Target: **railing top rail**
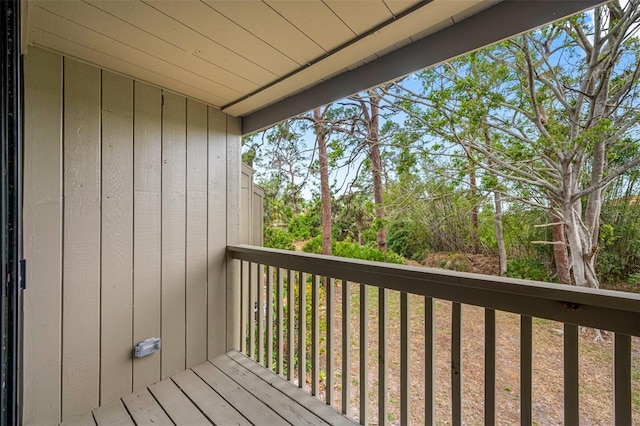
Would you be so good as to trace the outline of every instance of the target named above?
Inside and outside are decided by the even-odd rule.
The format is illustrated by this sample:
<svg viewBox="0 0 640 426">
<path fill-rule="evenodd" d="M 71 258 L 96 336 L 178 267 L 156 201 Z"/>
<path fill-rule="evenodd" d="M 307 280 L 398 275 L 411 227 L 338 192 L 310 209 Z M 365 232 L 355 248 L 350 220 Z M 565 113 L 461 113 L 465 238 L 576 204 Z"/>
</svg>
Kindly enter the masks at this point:
<svg viewBox="0 0 640 426">
<path fill-rule="evenodd" d="M 246 245 L 234 245 L 227 248 L 229 254 L 232 258 L 366 284 L 414 294 L 506 311 L 573 324 L 603 329 L 640 337 L 640 294 L 560 285 L 555 284 L 429 268 L 401 265 L 296 252 Z"/>
</svg>

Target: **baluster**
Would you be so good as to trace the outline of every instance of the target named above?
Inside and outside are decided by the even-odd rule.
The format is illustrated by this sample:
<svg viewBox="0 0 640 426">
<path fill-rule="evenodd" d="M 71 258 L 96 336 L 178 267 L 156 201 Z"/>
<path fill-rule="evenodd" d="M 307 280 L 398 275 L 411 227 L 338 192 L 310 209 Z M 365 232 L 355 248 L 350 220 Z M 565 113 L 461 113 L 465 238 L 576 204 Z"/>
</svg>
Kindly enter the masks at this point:
<svg viewBox="0 0 640 426">
<path fill-rule="evenodd" d="M 579 424 L 579 410 L 578 387 L 578 326 L 571 324 L 564 324 L 564 424 L 568 425 Z"/>
<path fill-rule="evenodd" d="M 282 375 L 284 371 L 283 340 L 284 311 L 283 306 L 284 302 L 283 300 L 284 296 L 283 291 L 284 290 L 282 268 L 276 268 L 277 278 L 277 327 L 277 374 Z"/>
<path fill-rule="evenodd" d="M 312 308 L 311 316 L 312 322 L 311 337 L 312 367 L 312 395 L 317 396 L 319 395 L 319 280 L 317 275 L 313 274 L 312 277 L 312 303 L 311 310 Z"/>
<path fill-rule="evenodd" d="M 287 274 L 287 311 L 288 315 L 287 326 L 288 341 L 287 374 L 287 379 L 293 383 L 295 367 L 294 369 L 295 341 L 295 278 L 294 271 L 288 269 Z"/>
<path fill-rule="evenodd" d="M 632 413 L 631 409 L 632 405 L 631 397 L 632 393 L 631 386 L 631 340 L 630 336 L 619 333 L 614 334 L 614 358 L 613 363 L 614 395 L 614 424 L 619 425 L 628 425 L 632 424 Z"/>
<path fill-rule="evenodd" d="M 388 373 L 387 352 L 387 318 L 388 314 L 387 299 L 387 295 L 388 291 L 381 287 L 378 290 L 378 296 L 379 320 L 378 325 L 379 329 L 378 368 L 378 424 L 382 426 L 386 425 L 387 421 L 387 382 Z"/>
<path fill-rule="evenodd" d="M 410 353 L 409 349 L 410 345 L 409 300 L 409 295 L 405 292 L 401 292 L 400 297 L 400 324 L 401 332 L 400 377 L 400 416 L 401 425 L 408 425 L 410 421 L 410 400 L 409 396 L 410 388 L 409 374 L 410 364 Z"/>
<path fill-rule="evenodd" d="M 255 339 L 256 338 L 255 333 L 255 286 L 253 285 L 256 278 L 256 273 L 253 272 L 253 268 L 254 264 L 250 262 L 248 268 L 248 276 L 249 280 L 248 284 L 248 295 L 249 297 L 247 309 L 247 314 L 249 319 L 248 323 L 249 331 L 249 357 L 255 360 L 256 356 Z"/>
<path fill-rule="evenodd" d="M 365 425 L 368 424 L 368 396 L 367 392 L 368 386 L 368 368 L 369 364 L 368 353 L 369 347 L 368 324 L 368 313 L 369 309 L 368 292 L 368 285 L 360 284 L 360 356 L 360 412 L 359 416 L 361 425 Z"/>
<path fill-rule="evenodd" d="M 256 282 L 257 300 L 256 304 L 257 308 L 258 355 L 258 363 L 265 365 L 264 364 L 265 343 L 264 340 L 264 275 L 263 265 L 257 263 L 257 277 Z"/>
<path fill-rule="evenodd" d="M 342 412 L 347 415 L 349 415 L 351 388 L 351 367 L 350 369 L 351 359 L 350 347 L 351 341 L 350 324 L 351 318 L 350 293 L 349 282 L 343 279 L 341 284 L 342 286 Z"/>
<path fill-rule="evenodd" d="M 434 424 L 434 343 L 434 303 L 433 298 L 425 297 L 424 304 L 425 339 L 425 424 L 429 425 Z"/>
<path fill-rule="evenodd" d="M 521 315 L 521 343 L 520 364 L 521 386 L 520 392 L 521 410 L 521 425 L 532 425 L 532 360 L 532 317 Z"/>
<path fill-rule="evenodd" d="M 298 370 L 299 387 L 305 390 L 306 378 L 306 274 L 302 272 L 299 272 L 299 301 L 298 314 L 299 318 L 298 335 L 298 362 L 299 372 Z"/>
<path fill-rule="evenodd" d="M 485 417 L 484 421 L 485 425 L 490 426 L 495 425 L 495 394 L 496 368 L 496 324 L 495 326 L 496 314 L 494 309 L 485 309 L 485 390 Z"/>
<path fill-rule="evenodd" d="M 266 307 L 266 357 L 265 366 L 268 368 L 273 370 L 273 311 L 274 307 L 273 302 L 273 268 L 270 266 L 266 266 L 267 277 L 266 300 L 267 298 Z"/>
<path fill-rule="evenodd" d="M 452 322 L 451 345 L 451 358 L 452 412 L 452 425 L 459 426 L 462 424 L 462 363 L 463 363 L 461 347 L 462 339 L 462 305 L 457 302 L 452 302 Z"/>
<path fill-rule="evenodd" d="M 333 406 L 334 398 L 334 385 L 335 383 L 333 367 L 335 362 L 334 345 L 334 340 L 335 336 L 334 329 L 335 307 L 335 294 L 334 279 L 326 277 L 324 278 L 326 298 L 326 329 L 327 333 L 326 348 L 326 353 L 327 357 L 326 362 L 326 403 Z"/>
<path fill-rule="evenodd" d="M 240 349 L 242 353 L 247 354 L 247 324 L 249 319 L 247 316 L 247 306 L 248 302 L 247 291 L 248 285 L 247 262 L 243 261 L 240 261 L 240 278 L 241 282 L 240 289 L 241 293 L 240 297 L 241 303 L 240 316 L 241 314 L 240 322 L 241 320 L 240 337 Z"/>
</svg>

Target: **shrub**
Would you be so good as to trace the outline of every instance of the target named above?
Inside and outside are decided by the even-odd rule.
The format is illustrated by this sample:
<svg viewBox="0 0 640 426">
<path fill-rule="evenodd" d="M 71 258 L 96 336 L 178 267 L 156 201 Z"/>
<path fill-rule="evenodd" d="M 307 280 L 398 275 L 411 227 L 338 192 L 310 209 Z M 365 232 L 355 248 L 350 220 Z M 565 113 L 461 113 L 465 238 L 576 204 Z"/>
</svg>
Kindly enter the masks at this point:
<svg viewBox="0 0 640 426">
<path fill-rule="evenodd" d="M 288 230 L 295 240 L 305 240 L 309 238 L 313 237 L 317 235 L 317 229 L 318 223 L 317 216 L 312 213 L 299 215 L 291 220 L 288 225 Z"/>
<path fill-rule="evenodd" d="M 362 246 L 357 243 L 348 241 L 332 241 L 332 255 L 347 258 L 386 262 L 400 264 L 404 263 L 404 258 L 390 250 L 385 253 L 374 247 L 366 246 Z M 304 252 L 320 254 L 322 246 L 322 241 L 320 236 L 313 238 L 302 247 Z"/>
<path fill-rule="evenodd" d="M 292 235 L 286 230 L 281 228 L 266 228 L 264 238 L 264 246 L 267 247 L 288 250 L 295 250 L 293 243 L 294 239 Z"/>
<path fill-rule="evenodd" d="M 390 250 L 406 258 L 410 258 L 419 262 L 422 262 L 428 253 L 428 239 L 425 230 L 419 225 L 413 222 L 406 221 L 400 222 L 393 222 L 389 224 L 387 235 L 387 245 Z"/>
<path fill-rule="evenodd" d="M 514 278 L 516 278 L 539 281 L 550 281 L 550 276 L 546 267 L 538 260 L 534 258 L 524 258 L 518 258 L 509 261 L 507 267 L 507 276 Z"/>
</svg>

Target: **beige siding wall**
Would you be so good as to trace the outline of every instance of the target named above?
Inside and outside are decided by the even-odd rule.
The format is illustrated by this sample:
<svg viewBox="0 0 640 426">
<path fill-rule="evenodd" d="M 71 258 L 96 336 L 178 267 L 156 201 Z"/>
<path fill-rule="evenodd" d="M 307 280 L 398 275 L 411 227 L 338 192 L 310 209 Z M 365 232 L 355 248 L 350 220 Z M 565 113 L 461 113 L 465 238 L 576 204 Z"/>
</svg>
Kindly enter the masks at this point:
<svg viewBox="0 0 640 426">
<path fill-rule="evenodd" d="M 241 222 L 240 229 L 241 243 L 262 246 L 264 242 L 264 234 L 263 223 L 264 209 L 263 205 L 264 199 L 264 190 L 253 183 L 253 169 L 248 165 L 243 163 L 241 169 L 241 207 L 240 214 Z"/>
<path fill-rule="evenodd" d="M 226 243 L 238 243 L 240 187 L 240 122 L 202 103 L 33 47 L 25 58 L 25 177 L 24 222 L 25 256 L 28 260 L 28 286 L 24 300 L 24 423 L 30 425 L 56 424 L 224 352 L 228 348 L 226 323 L 231 318 L 226 301 L 237 299 L 233 289 L 227 290 Z M 132 358 L 134 344 L 149 337 L 162 337 L 162 352 L 139 359 Z"/>
</svg>

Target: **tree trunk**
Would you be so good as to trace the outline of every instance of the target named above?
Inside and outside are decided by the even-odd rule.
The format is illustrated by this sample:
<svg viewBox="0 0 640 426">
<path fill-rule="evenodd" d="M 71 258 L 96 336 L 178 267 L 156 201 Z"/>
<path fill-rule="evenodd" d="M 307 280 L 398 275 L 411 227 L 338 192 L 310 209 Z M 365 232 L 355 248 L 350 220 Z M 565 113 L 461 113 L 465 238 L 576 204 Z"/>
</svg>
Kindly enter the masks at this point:
<svg viewBox="0 0 640 426">
<path fill-rule="evenodd" d="M 560 283 L 570 285 L 571 283 L 571 279 L 569 263 L 569 259 L 565 236 L 565 228 L 562 217 L 558 217 L 552 214 L 549 219 L 552 221 L 552 235 L 554 258 L 557 276 Z"/>
<path fill-rule="evenodd" d="M 372 168 L 375 212 L 380 227 L 377 233 L 377 241 L 378 249 L 384 252 L 387 252 L 386 228 L 384 224 L 384 210 L 382 180 L 382 170 L 379 143 L 379 105 L 380 99 L 378 95 L 374 90 L 369 91 L 371 113 L 368 132 L 367 142 L 369 150 L 369 157 Z"/>
<path fill-rule="evenodd" d="M 571 283 L 571 278 L 569 264 L 569 259 L 565 239 L 565 232 L 563 223 L 552 224 L 552 237 L 554 244 L 553 248 L 554 254 L 554 258 L 558 279 L 560 283 L 570 285 Z"/>
<path fill-rule="evenodd" d="M 319 162 L 321 186 L 321 190 L 322 212 L 321 216 L 322 232 L 322 254 L 329 255 L 332 253 L 331 247 L 332 237 L 332 220 L 331 197 L 329 181 L 326 136 L 322 114 L 319 107 L 313 110 L 314 126 L 319 153 Z"/>
<path fill-rule="evenodd" d="M 293 216 L 295 219 L 298 215 L 297 196 L 296 192 L 295 179 L 295 174 L 294 165 L 290 161 L 289 166 L 290 187 Z"/>
<path fill-rule="evenodd" d="M 507 256 L 503 230 L 502 218 L 503 214 L 502 210 L 501 197 L 500 193 L 496 190 L 494 193 L 494 207 L 495 211 L 494 218 L 494 230 L 498 249 L 499 261 L 499 276 L 505 276 L 507 271 Z"/>
<path fill-rule="evenodd" d="M 470 219 L 472 228 L 471 233 L 471 241 L 472 251 L 475 255 L 480 251 L 479 247 L 478 228 L 479 230 L 478 215 L 477 190 L 476 177 L 476 173 L 475 166 L 472 159 L 469 157 L 470 166 L 469 175 L 469 179 L 471 198 L 473 203 L 471 208 Z"/>
<path fill-rule="evenodd" d="M 502 219 L 503 215 L 501 199 L 501 195 L 498 189 L 498 177 L 496 173 L 492 171 L 490 176 L 495 180 L 496 186 L 493 191 L 494 197 L 494 230 L 497 244 L 499 260 L 499 276 L 505 276 L 507 271 L 507 263 L 508 263 L 504 236 Z M 491 152 L 492 148 L 491 138 L 486 125 L 483 130 L 484 131 L 485 143 L 488 151 Z M 493 170 L 493 162 L 489 156 L 488 161 L 489 170 Z"/>
</svg>

